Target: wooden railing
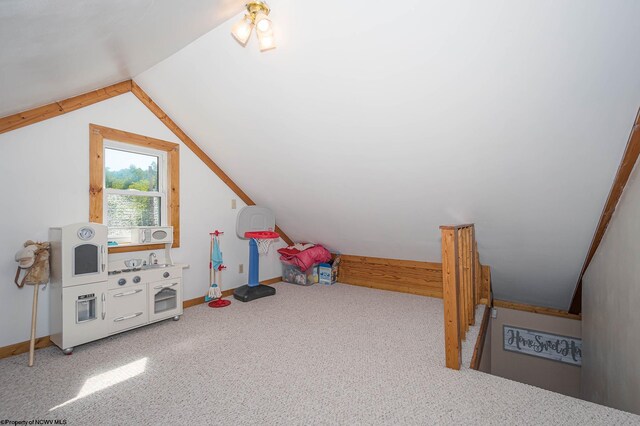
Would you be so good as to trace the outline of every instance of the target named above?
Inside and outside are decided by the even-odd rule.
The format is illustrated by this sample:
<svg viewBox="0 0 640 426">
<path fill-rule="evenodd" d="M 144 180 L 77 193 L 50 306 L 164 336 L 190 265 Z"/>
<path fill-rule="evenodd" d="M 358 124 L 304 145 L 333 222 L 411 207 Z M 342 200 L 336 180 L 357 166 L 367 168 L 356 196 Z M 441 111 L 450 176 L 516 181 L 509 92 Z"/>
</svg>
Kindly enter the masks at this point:
<svg viewBox="0 0 640 426">
<path fill-rule="evenodd" d="M 462 341 L 466 339 L 466 334 L 470 326 L 475 325 L 475 307 L 481 303 L 490 304 L 489 276 L 483 276 L 483 268 L 480 263 L 475 235 L 475 229 L 473 223 L 463 225 L 441 226 L 442 244 L 443 299 L 444 307 L 445 341 L 446 367 L 460 370 Z M 484 275 L 488 275 L 488 267 Z"/>
</svg>

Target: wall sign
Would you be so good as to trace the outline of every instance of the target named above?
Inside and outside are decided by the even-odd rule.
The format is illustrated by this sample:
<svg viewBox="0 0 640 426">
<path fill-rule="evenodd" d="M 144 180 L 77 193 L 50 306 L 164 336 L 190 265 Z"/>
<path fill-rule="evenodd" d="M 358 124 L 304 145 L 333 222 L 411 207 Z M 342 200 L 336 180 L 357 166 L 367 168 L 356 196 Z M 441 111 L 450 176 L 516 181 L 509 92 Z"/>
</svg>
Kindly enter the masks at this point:
<svg viewBox="0 0 640 426">
<path fill-rule="evenodd" d="M 544 358 L 578 366 L 581 366 L 582 356 L 581 350 L 582 346 L 582 340 L 578 338 L 564 336 L 532 330 L 525 329 L 506 325 L 503 325 L 503 350 Z"/>
</svg>

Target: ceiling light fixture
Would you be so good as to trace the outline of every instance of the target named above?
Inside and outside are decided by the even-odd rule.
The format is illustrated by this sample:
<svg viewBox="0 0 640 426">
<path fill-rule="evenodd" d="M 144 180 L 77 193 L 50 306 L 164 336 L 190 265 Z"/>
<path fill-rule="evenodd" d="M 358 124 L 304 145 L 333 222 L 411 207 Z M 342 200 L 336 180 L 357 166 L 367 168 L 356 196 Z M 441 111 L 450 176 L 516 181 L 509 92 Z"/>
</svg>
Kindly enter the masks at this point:
<svg viewBox="0 0 640 426">
<path fill-rule="evenodd" d="M 273 26 L 271 21 L 268 17 L 270 10 L 267 4 L 262 1 L 252 1 L 245 5 L 248 13 L 232 27 L 231 34 L 242 46 L 246 46 L 254 27 L 256 28 L 256 33 L 258 38 L 260 50 L 265 51 L 270 50 L 276 47 L 273 31 Z"/>
</svg>

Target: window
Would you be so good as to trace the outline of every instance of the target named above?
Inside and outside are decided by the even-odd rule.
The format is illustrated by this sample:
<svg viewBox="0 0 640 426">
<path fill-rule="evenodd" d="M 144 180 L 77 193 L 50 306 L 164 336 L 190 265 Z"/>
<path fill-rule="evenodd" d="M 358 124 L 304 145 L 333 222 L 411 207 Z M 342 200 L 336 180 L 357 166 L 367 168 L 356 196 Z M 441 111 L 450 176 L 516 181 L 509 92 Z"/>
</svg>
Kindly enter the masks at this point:
<svg viewBox="0 0 640 426">
<path fill-rule="evenodd" d="M 165 158 L 167 153 L 157 150 L 142 149 L 120 143 L 104 140 L 104 191 L 106 211 L 104 215 L 110 232 L 110 239 L 116 236 L 118 228 L 138 226 L 166 226 L 166 194 L 165 189 L 166 171 Z"/>
<path fill-rule="evenodd" d="M 127 251 L 157 249 L 157 245 L 136 246 L 126 247 L 127 239 L 131 233 L 125 229 L 138 226 L 174 226 L 174 247 L 179 247 L 179 159 L 179 145 L 147 137 L 91 124 L 90 132 L 90 221 L 108 224 L 110 241 L 116 241 L 125 245 L 109 248 L 109 253 Z"/>
</svg>

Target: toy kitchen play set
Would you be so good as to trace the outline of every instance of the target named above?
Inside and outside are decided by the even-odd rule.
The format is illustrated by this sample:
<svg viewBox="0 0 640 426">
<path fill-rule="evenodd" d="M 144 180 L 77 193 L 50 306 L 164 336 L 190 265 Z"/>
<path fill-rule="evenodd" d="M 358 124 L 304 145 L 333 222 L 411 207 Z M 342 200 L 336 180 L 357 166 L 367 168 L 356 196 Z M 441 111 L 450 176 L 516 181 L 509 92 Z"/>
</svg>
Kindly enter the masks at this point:
<svg viewBox="0 0 640 426">
<path fill-rule="evenodd" d="M 141 236 L 130 245 L 141 245 L 149 242 L 165 244 L 164 250 L 157 251 L 165 258 L 159 264 L 156 251 L 152 251 L 146 260 L 137 258 L 114 260 L 123 255 L 114 255 L 112 260 L 108 256 L 107 225 L 94 223 L 81 223 L 50 229 L 51 255 L 50 316 L 51 340 L 67 354 L 71 354 L 75 346 L 168 318 L 178 319 L 183 312 L 182 293 L 182 268 L 187 265 L 174 265 L 171 260 L 170 251 L 173 233 L 171 227 L 132 229 L 132 234 Z"/>
</svg>

